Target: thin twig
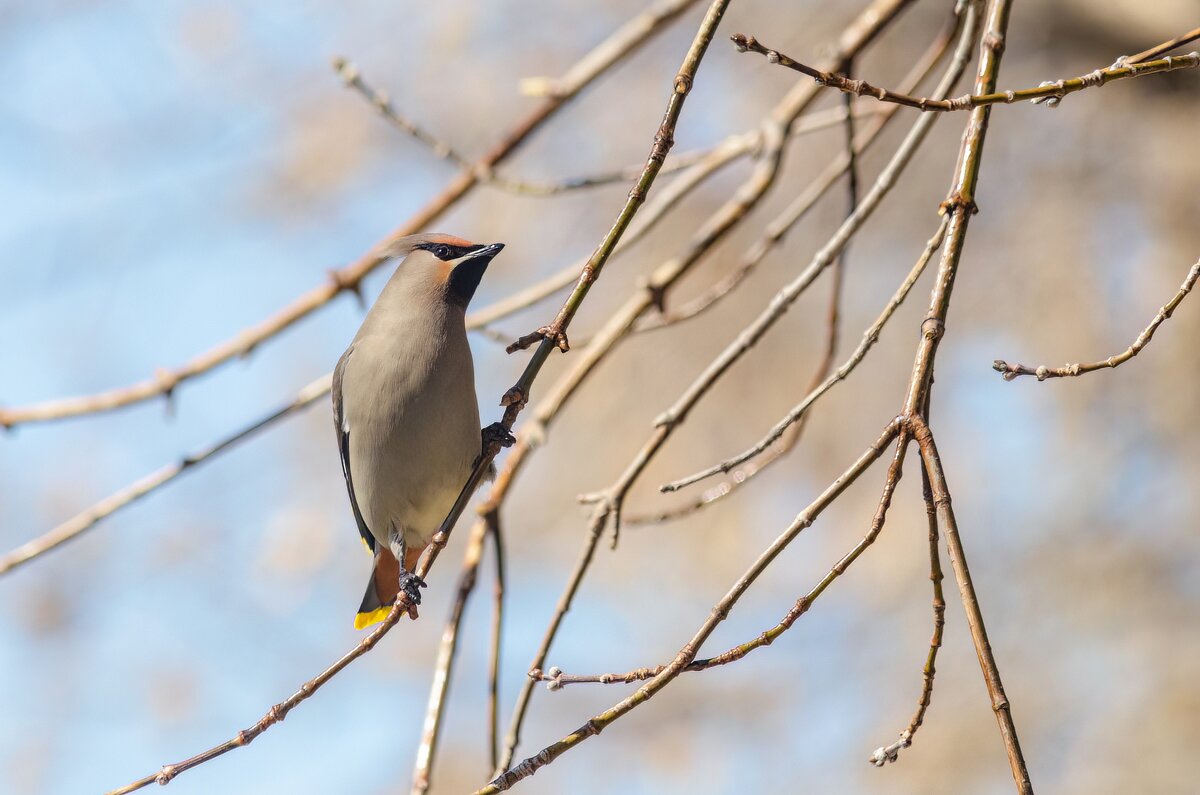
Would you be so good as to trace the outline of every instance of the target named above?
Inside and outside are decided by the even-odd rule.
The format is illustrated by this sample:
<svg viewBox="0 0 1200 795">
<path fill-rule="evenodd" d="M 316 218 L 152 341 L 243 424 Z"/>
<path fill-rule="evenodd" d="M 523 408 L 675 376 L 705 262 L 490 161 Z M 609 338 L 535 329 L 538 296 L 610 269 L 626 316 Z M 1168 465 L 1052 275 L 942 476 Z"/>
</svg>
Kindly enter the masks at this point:
<svg viewBox="0 0 1200 795">
<path fill-rule="evenodd" d="M 1021 375 L 1031 375 L 1036 377 L 1038 381 L 1054 378 L 1074 377 L 1099 370 L 1115 368 L 1135 357 L 1148 345 L 1157 329 L 1164 322 L 1171 317 L 1174 311 L 1192 289 L 1200 275 L 1200 260 L 1189 269 L 1180 288 L 1167 304 L 1161 307 L 1150 323 L 1127 349 L 1106 359 L 1094 362 L 1069 364 L 1056 368 L 1044 366 L 1031 367 L 1017 363 L 1010 364 L 1003 360 L 995 360 L 992 368 L 1001 373 L 1004 380 L 1010 381 Z"/>
<path fill-rule="evenodd" d="M 898 741 L 877 749 L 867 761 L 878 767 L 898 760 L 900 750 L 911 746 L 917 732 L 921 726 L 931 701 L 936 671 L 936 659 L 943 642 L 946 605 L 942 585 L 944 577 L 940 562 L 939 537 L 936 508 L 928 473 L 922 465 L 922 494 L 926 512 L 932 593 L 933 628 L 928 650 L 922 671 L 922 686 L 916 709 L 907 727 L 901 732 Z M 922 414 L 928 421 L 930 408 L 928 392 Z"/>
<path fill-rule="evenodd" d="M 874 322 L 863 334 L 860 343 L 847 360 L 830 376 L 813 389 L 778 422 L 769 431 L 762 439 L 750 448 L 706 469 L 663 485 L 660 489 L 665 492 L 675 491 L 717 474 L 726 473 L 764 452 L 794 424 L 803 420 L 813 404 L 854 370 L 878 340 L 883 329 L 907 296 L 924 271 L 933 255 L 941 246 L 950 219 L 944 215 L 936 232 L 927 242 L 925 248 L 915 264 Z"/>
<path fill-rule="evenodd" d="M 683 672 L 701 671 L 738 661 L 757 649 L 770 645 L 793 626 L 798 619 L 806 613 L 832 582 L 842 575 L 877 538 L 884 525 L 896 487 L 900 479 L 907 447 L 905 431 L 902 436 L 888 470 L 882 495 L 876 513 L 864 538 L 842 557 L 818 583 L 796 602 L 780 621 L 751 640 L 738 645 L 710 658 L 694 660 L 683 668 Z M 652 679 L 665 671 L 668 665 L 635 669 L 624 673 L 610 673 L 595 675 L 572 675 L 563 673 L 560 668 L 553 667 L 544 672 L 539 669 L 530 670 L 529 675 L 532 680 L 547 682 L 547 689 L 553 691 L 570 684 L 585 683 L 614 684 Z"/>
<path fill-rule="evenodd" d="M 703 158 L 660 191 L 651 196 L 623 238 L 614 255 L 620 254 L 646 235 L 685 196 L 728 165 L 751 153 L 760 139 L 756 133 L 730 136 L 705 154 Z M 583 258 L 489 306 L 468 315 L 467 324 L 470 329 L 483 328 L 496 321 L 523 309 L 569 286 L 576 281 L 581 270 L 588 262 Z"/>
<path fill-rule="evenodd" d="M 475 162 L 458 152 L 447 142 L 431 133 L 401 114 L 395 107 L 387 93 L 367 83 L 359 67 L 343 58 L 335 58 L 332 65 L 346 85 L 377 109 L 387 121 L 428 148 L 437 158 L 446 160 L 463 169 L 477 168 Z M 635 180 L 641 172 L 642 164 L 638 164 L 617 170 L 593 175 L 566 178 L 558 181 L 539 181 L 511 178 L 498 173 L 493 169 L 481 170 L 477 175 L 481 183 L 515 194 L 533 196 L 550 196 L 568 191 Z M 704 158 L 708 150 L 698 150 L 675 157 L 661 169 L 663 175 L 687 168 Z"/>
<path fill-rule="evenodd" d="M 411 795 L 423 795 L 429 790 L 432 780 L 432 761 L 436 753 L 454 663 L 456 656 L 459 629 L 465 614 L 469 596 L 475 587 L 479 561 L 483 552 L 485 539 L 483 532 L 472 532 L 465 549 L 463 567 L 459 577 L 455 598 L 440 641 L 421 737 L 416 754 L 411 789 Z"/>
<path fill-rule="evenodd" d="M 330 374 L 326 374 L 307 385 L 288 403 L 252 423 L 221 439 L 143 477 L 108 496 L 43 534 L 0 556 L 0 575 L 7 573 L 35 558 L 77 537 L 104 519 L 184 474 L 242 442 L 253 437 L 280 419 L 298 412 L 325 396 L 330 390 Z"/>
<path fill-rule="evenodd" d="M 1200 52 L 1131 64 L 1122 58 L 1112 65 L 1075 78 L 1043 82 L 1039 87 L 982 94 L 970 94 L 951 99 L 913 97 L 906 94 L 878 87 L 861 80 L 852 80 L 840 74 L 811 67 L 760 44 L 754 37 L 736 34 L 731 38 L 740 52 L 750 51 L 764 55 L 772 63 L 781 65 L 811 77 L 819 84 L 858 96 L 868 96 L 883 102 L 893 103 L 925 111 L 949 112 L 967 110 L 992 104 L 1011 104 L 1024 101 L 1045 102 L 1053 108 L 1067 95 L 1123 79 L 1198 67 L 1200 63 Z"/>
<path fill-rule="evenodd" d="M 1125 63 L 1139 63 L 1149 59 L 1156 58 L 1176 48 L 1200 39 L 1200 28 L 1196 28 L 1180 36 L 1162 43 L 1144 51 L 1124 59 Z"/>
<path fill-rule="evenodd" d="M 730 0 L 714 0 L 707 10 L 674 82 L 674 91 L 642 176 L 618 217 L 589 263 L 590 279 L 582 278 L 555 320 L 556 334 L 565 336 L 568 327 L 602 268 L 642 203 L 660 168 L 685 99 L 700 63 Z M 406 591 L 401 589 L 387 617 L 357 646 L 327 670 L 303 685 L 296 694 L 274 707 L 254 726 L 237 734 L 233 739 L 180 763 L 164 766 L 159 773 L 143 778 L 117 792 L 130 792 L 152 783 L 167 784 L 180 773 L 250 742 L 284 717 L 294 707 L 311 696 L 326 682 L 356 659 L 369 651 L 409 611 L 410 599 Z M 450 511 L 433 537 L 415 572 L 423 580 L 447 543 L 454 526 L 500 450 L 499 440 L 486 445 Z M 533 383 L 555 344 L 555 336 L 548 335 L 533 354 L 516 384 L 506 392 L 500 403 L 505 409 L 501 423 L 505 430 L 511 430 L 519 414 L 525 406 Z"/>
<path fill-rule="evenodd" d="M 490 769 L 495 769 L 498 763 L 500 737 L 498 700 L 504 612 L 505 568 L 504 540 L 498 511 L 492 511 L 484 516 L 484 523 L 488 529 L 488 536 L 492 542 L 494 551 L 493 611 L 492 616 L 490 656 L 488 670 L 488 744 Z"/>
<path fill-rule="evenodd" d="M 169 399 L 179 385 L 232 360 L 246 356 L 258 346 L 347 291 L 357 293 L 364 277 L 389 259 L 388 252 L 397 239 L 426 229 L 478 185 L 478 173 L 498 165 L 520 146 L 554 114 L 590 84 L 645 43 L 698 0 L 660 0 L 622 25 L 559 79 L 544 100 L 521 119 L 482 156 L 473 168 L 461 172 L 421 209 L 354 263 L 331 273 L 329 281 L 310 290 L 274 314 L 176 368 L 159 370 L 150 379 L 90 395 L 57 399 L 0 410 L 0 426 L 7 427 L 108 411 L 162 396 Z"/>
<path fill-rule="evenodd" d="M 490 784 L 476 791 L 475 795 L 493 795 L 511 788 L 517 782 L 532 775 L 590 737 L 597 735 L 606 727 L 648 700 L 665 687 L 695 660 L 698 650 L 760 575 L 804 529 L 810 526 L 826 507 L 863 474 L 880 456 L 900 431 L 900 423 L 894 420 L 873 444 L 815 500 L 799 514 L 791 524 L 754 562 L 714 607 L 706 620 L 688 642 L 683 645 L 673 661 L 631 695 L 607 710 L 594 716 L 574 732 L 553 743 L 495 778 Z"/>
<path fill-rule="evenodd" d="M 647 308 L 660 302 L 662 285 L 671 285 L 687 264 L 693 263 L 749 211 L 773 181 L 778 165 L 778 156 L 773 160 L 764 157 L 758 177 L 743 185 L 730 201 L 705 224 L 689 244 L 687 252 L 659 268 L 663 280 L 652 277 L 640 306 L 631 307 L 634 311 L 622 310 L 607 323 L 605 329 L 623 329 L 632 324 Z M 577 562 L 565 585 L 530 667 L 541 668 L 590 564 L 608 519 L 612 517 L 614 528 L 620 524 L 620 503 L 614 491 L 600 498 L 589 522 L 590 526 Z M 876 0 L 846 29 L 832 63 L 840 64 L 866 47 L 912 0 Z M 797 86 L 772 111 L 764 128 L 765 132 L 776 131 L 793 123 L 818 95 L 813 86 Z M 501 768 L 510 768 L 520 739 L 520 733 L 533 691 L 534 681 L 526 680 L 518 696 L 501 760 Z M 496 487 L 508 486 L 502 472 Z M 516 460 L 516 455 L 509 457 L 510 464 Z"/>
<path fill-rule="evenodd" d="M 951 189 L 944 206 L 950 220 L 927 315 L 921 326 L 921 334 L 902 409 L 902 416 L 907 416 L 930 477 L 936 506 L 943 524 L 952 563 L 972 637 L 1017 789 L 1021 795 L 1032 795 L 1033 789 L 1008 702 L 987 635 L 949 500 L 949 495 L 928 427 L 918 414 L 927 403 L 938 345 L 943 335 L 954 284 L 962 256 L 970 217 L 977 209 L 975 201 L 984 142 L 990 117 L 990 106 L 984 105 L 973 110 L 964 131 Z M 979 62 L 974 93 L 982 96 L 995 90 L 1013 0 L 992 0 L 988 8 L 986 29 L 981 41 Z"/>
<path fill-rule="evenodd" d="M 857 209 L 813 258 L 808 267 L 774 296 L 768 305 L 710 364 L 674 404 L 656 420 L 657 431 L 633 465 L 639 473 L 673 428 L 683 421 L 694 406 L 719 378 L 762 338 L 825 268 L 829 267 L 841 250 L 888 194 L 926 136 L 936 116 L 921 115 Z M 956 57 L 954 65 L 942 82 L 941 91 L 949 90 L 966 62 Z M 680 488 L 685 482 L 663 485 L 662 491 L 669 492 Z M 710 472 L 722 471 L 719 465 Z"/>
<path fill-rule="evenodd" d="M 799 441 L 806 423 L 807 413 L 787 430 L 768 455 L 734 470 L 727 479 L 703 491 L 697 498 L 677 506 L 641 514 L 626 514 L 623 519 L 626 525 L 656 524 L 681 519 L 725 499 L 789 453 Z M 957 37 L 963 22 L 963 15 L 952 12 L 946 24 L 902 81 L 900 85 L 916 87 L 925 79 L 939 63 Z M 836 179 L 850 167 L 850 157 L 844 153 L 839 160 L 831 163 L 782 217 L 786 222 L 773 224 L 781 233 L 799 220 Z M 755 258 L 750 257 L 736 270 L 694 301 L 670 311 L 667 316 L 675 322 L 692 317 L 708 308 L 736 285 Z M 825 352 L 805 392 L 815 390 L 829 374 L 836 351 L 836 324 L 835 302 L 840 290 L 831 288 L 830 308 L 828 312 Z M 890 113 L 877 123 L 873 121 L 860 133 L 861 145 L 855 147 L 856 153 L 862 152 L 876 139 L 879 132 L 895 115 Z M 898 111 L 900 106 L 882 105 L 887 110 Z M 861 115 L 856 111 L 851 117 L 857 118 Z"/>
<path fill-rule="evenodd" d="M 996 715 L 1009 757 L 1018 791 L 1023 795 L 1032 793 L 1033 789 L 1016 734 L 1010 704 L 1001 681 L 961 542 L 948 488 L 934 439 L 927 425 L 919 418 L 913 417 L 910 423 L 914 430 L 914 437 L 919 446 L 925 469 L 929 475 L 934 502 L 940 522 L 944 530 L 951 563 L 967 615 L 967 621 L 984 677 L 993 710 Z"/>
</svg>

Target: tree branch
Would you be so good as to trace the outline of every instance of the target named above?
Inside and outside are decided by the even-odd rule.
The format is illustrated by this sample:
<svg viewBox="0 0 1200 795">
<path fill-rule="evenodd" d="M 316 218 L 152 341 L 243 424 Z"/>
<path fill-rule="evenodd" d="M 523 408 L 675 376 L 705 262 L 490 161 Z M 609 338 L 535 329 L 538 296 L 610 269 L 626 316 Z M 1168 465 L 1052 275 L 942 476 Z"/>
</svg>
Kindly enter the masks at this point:
<svg viewBox="0 0 1200 795">
<path fill-rule="evenodd" d="M 1158 312 L 1148 325 L 1127 349 L 1106 359 L 1094 362 L 1069 364 L 1056 368 L 1044 366 L 1031 367 L 1017 363 L 1010 364 L 1003 360 L 995 360 L 992 368 L 1001 373 L 1004 380 L 1009 381 L 1024 375 L 1033 375 L 1040 381 L 1055 378 L 1074 377 L 1099 370 L 1115 368 L 1135 357 L 1148 345 L 1159 326 L 1172 316 L 1174 311 L 1192 289 L 1200 275 L 1200 260 L 1191 267 L 1178 291 Z"/>
<path fill-rule="evenodd" d="M 153 377 L 137 383 L 86 396 L 59 399 L 0 410 L 0 426 L 10 428 L 17 425 L 109 411 L 162 396 L 170 398 L 177 386 L 236 358 L 247 356 L 259 345 L 325 305 L 344 291 L 357 292 L 364 277 L 388 259 L 387 252 L 397 239 L 426 229 L 478 185 L 478 174 L 501 163 L 570 100 L 590 84 L 637 49 L 698 0 L 661 0 L 627 22 L 574 65 L 540 104 L 522 118 L 479 159 L 474 167 L 459 174 L 444 189 L 406 222 L 376 244 L 355 263 L 332 272 L 330 281 L 305 293 L 278 312 L 175 369 L 160 369 Z"/>
<path fill-rule="evenodd" d="M 752 36 L 736 34 L 731 39 L 740 52 L 750 51 L 764 55 L 771 63 L 783 66 L 811 77 L 819 84 L 858 96 L 868 96 L 883 102 L 893 103 L 923 111 L 949 112 L 966 110 L 994 104 L 1011 104 L 1024 101 L 1045 102 L 1054 108 L 1066 95 L 1122 79 L 1197 67 L 1200 63 L 1200 52 L 1139 63 L 1128 63 L 1123 58 L 1106 68 L 1099 68 L 1081 77 L 1044 82 L 1036 88 L 964 95 L 956 98 L 943 99 L 919 98 L 873 85 L 861 80 L 852 80 L 843 75 L 808 66 L 774 50 L 764 47 Z"/>
</svg>

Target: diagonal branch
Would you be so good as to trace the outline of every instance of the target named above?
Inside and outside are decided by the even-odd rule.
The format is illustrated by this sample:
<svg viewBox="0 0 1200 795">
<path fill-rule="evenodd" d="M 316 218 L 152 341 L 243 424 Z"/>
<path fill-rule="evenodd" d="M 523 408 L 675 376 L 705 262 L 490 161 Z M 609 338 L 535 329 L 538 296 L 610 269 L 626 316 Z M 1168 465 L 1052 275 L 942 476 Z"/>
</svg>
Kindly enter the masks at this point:
<svg viewBox="0 0 1200 795">
<path fill-rule="evenodd" d="M 585 271 L 593 274 L 590 280 L 582 278 L 555 320 L 559 333 L 563 334 L 612 251 L 644 200 L 660 168 L 685 99 L 703 57 L 730 0 L 714 0 L 707 10 L 676 77 L 667 113 L 657 135 L 644 171 L 617 219 L 601 243 Z M 159 771 L 111 793 L 117 795 L 134 791 L 155 782 L 164 785 L 183 772 L 249 743 L 284 717 L 352 662 L 368 652 L 409 610 L 410 598 L 402 588 L 388 615 L 364 640 L 322 673 L 305 683 L 293 696 L 273 707 L 251 728 L 238 732 L 232 739 L 179 763 L 165 766 Z M 491 441 L 486 445 L 449 513 L 435 534 L 415 573 L 418 578 L 424 579 L 449 540 L 449 536 L 471 497 L 489 470 L 500 449 L 500 441 Z M 555 344 L 554 338 L 543 339 L 515 385 L 507 391 L 500 403 L 506 408 L 501 422 L 505 430 L 511 430 L 519 414 L 525 406 L 533 383 Z"/>
<path fill-rule="evenodd" d="M 593 717 L 574 732 L 546 747 L 542 751 L 499 775 L 488 785 L 476 791 L 475 795 L 493 795 L 506 790 L 589 738 L 599 734 L 603 729 L 648 700 L 665 687 L 695 660 L 698 650 L 720 623 L 724 621 L 741 597 L 769 565 L 803 530 L 810 526 L 826 507 L 854 482 L 877 460 L 900 431 L 900 422 L 892 421 L 876 441 L 816 499 L 798 515 L 792 523 L 755 561 L 714 607 L 706 620 L 669 665 L 631 695 L 609 709 Z"/>
<path fill-rule="evenodd" d="M 845 554 L 815 586 L 802 596 L 777 624 L 751 640 L 710 658 L 694 660 L 683 668 L 684 672 L 701 671 L 738 661 L 757 649 L 770 645 L 793 626 L 796 621 L 807 612 L 824 591 L 852 565 L 877 538 L 882 529 L 902 472 L 903 463 L 907 450 L 907 432 L 902 430 L 895 454 L 888 469 L 880 501 L 867 533 L 850 551 Z M 669 666 L 662 665 L 652 668 L 646 667 L 619 674 L 577 675 L 566 674 L 555 666 L 544 672 L 536 668 L 529 672 L 529 677 L 535 681 L 546 681 L 548 690 L 558 690 L 568 684 L 585 683 L 626 683 L 651 679 L 663 673 Z"/>
<path fill-rule="evenodd" d="M 640 305 L 622 308 L 597 336 L 598 340 L 631 326 L 642 313 L 657 304 L 662 291 L 656 288 L 670 285 L 694 262 L 746 215 L 772 183 L 779 164 L 777 155 L 760 163 L 761 173 L 752 176 L 724 206 L 707 221 L 689 244 L 687 252 L 661 267 L 652 279 Z M 589 529 L 577 562 L 565 585 L 530 668 L 542 667 L 564 618 L 589 567 L 609 517 L 614 516 L 614 525 L 619 525 L 619 502 L 610 494 L 602 497 L 589 523 Z M 842 63 L 866 47 L 912 0 L 875 0 L 843 34 L 834 63 Z M 789 127 L 818 95 L 812 86 L 796 86 L 771 113 L 763 128 L 766 133 L 774 132 L 776 143 L 771 147 L 777 154 L 782 138 L 778 127 Z M 520 739 L 520 733 L 533 691 L 533 681 L 525 680 L 518 697 L 497 776 L 511 765 Z M 511 481 L 501 472 L 494 491 L 507 488 Z M 521 460 L 515 454 L 509 458 L 507 470 Z M 590 346 L 585 356 L 594 353 Z M 489 500 L 492 507 L 498 504 Z"/>
<path fill-rule="evenodd" d="M 252 423 L 217 441 L 145 476 L 112 494 L 43 534 L 0 556 L 0 575 L 5 574 L 35 558 L 77 537 L 101 521 L 202 464 L 256 435 L 279 420 L 294 414 L 318 401 L 329 393 L 331 374 L 326 374 L 302 388 L 293 400 Z"/>
<path fill-rule="evenodd" d="M 995 360 L 992 367 L 1003 375 L 1004 380 L 1010 381 L 1019 376 L 1032 375 L 1039 381 L 1054 378 L 1074 377 L 1099 370 L 1115 368 L 1135 357 L 1148 345 L 1159 326 L 1172 316 L 1174 311 L 1192 289 L 1200 275 L 1200 260 L 1191 267 L 1179 289 L 1167 304 L 1161 307 L 1150 323 L 1127 349 L 1106 359 L 1094 362 L 1069 364 L 1056 368 L 1044 366 L 1031 367 L 1017 363 L 1010 364 L 1003 360 Z"/>
<path fill-rule="evenodd" d="M 644 44 L 698 0 L 661 0 L 627 22 L 574 65 L 540 104 L 523 117 L 480 158 L 472 169 L 461 172 L 437 196 L 353 264 L 332 272 L 329 282 L 311 289 L 274 314 L 176 368 L 162 369 L 147 380 L 90 395 L 58 399 L 0 410 L 0 426 L 10 428 L 17 425 L 109 411 L 162 396 L 170 398 L 177 386 L 232 360 L 249 355 L 259 344 L 277 335 L 344 292 L 357 292 L 364 277 L 387 260 L 386 253 L 397 239 L 426 229 L 478 185 L 478 173 L 500 164 L 569 101 L 606 72 Z"/>
<path fill-rule="evenodd" d="M 858 346 L 850 356 L 835 372 L 814 388 L 754 446 L 709 468 L 662 486 L 661 490 L 665 492 L 675 491 L 717 474 L 726 473 L 764 452 L 791 427 L 805 418 L 813 404 L 854 370 L 877 341 L 884 327 L 904 300 L 924 271 L 933 255 L 941 245 L 948 225 L 948 218 L 943 217 L 938 229 L 928 242 L 917 262 L 888 302 L 876 320 L 864 333 Z"/>
</svg>

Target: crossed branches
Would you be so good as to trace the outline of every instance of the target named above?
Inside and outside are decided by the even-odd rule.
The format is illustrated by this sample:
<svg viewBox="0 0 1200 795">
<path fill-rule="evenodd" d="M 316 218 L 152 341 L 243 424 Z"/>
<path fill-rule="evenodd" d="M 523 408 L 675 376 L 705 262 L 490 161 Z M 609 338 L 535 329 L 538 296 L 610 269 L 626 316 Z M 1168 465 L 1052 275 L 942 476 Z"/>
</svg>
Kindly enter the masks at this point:
<svg viewBox="0 0 1200 795">
<path fill-rule="evenodd" d="M 1032 784 L 970 572 L 930 417 L 934 370 L 972 215 L 992 105 L 1028 100 L 1056 106 L 1064 96 L 1119 80 L 1200 66 L 1200 54 L 1166 54 L 1200 37 L 1200 28 L 1077 78 L 1015 91 L 996 91 L 1012 0 L 959 0 L 946 27 L 894 91 L 849 76 L 853 63 L 914 0 L 876 0 L 848 27 L 827 63 L 811 67 L 738 33 L 733 44 L 814 79 L 793 87 L 754 128 L 705 149 L 669 158 L 684 105 L 730 0 L 711 0 L 671 85 L 667 105 L 644 165 L 542 183 L 499 172 L 502 162 L 563 105 L 695 4 L 695 0 L 661 0 L 623 26 L 560 79 L 536 83 L 543 102 L 476 160 L 408 118 L 350 62 L 334 63 L 347 85 L 372 103 L 390 124 L 460 170 L 457 176 L 417 214 L 363 256 L 271 317 L 179 367 L 104 393 L 0 410 L 0 425 L 9 426 L 107 411 L 173 393 L 179 385 L 255 348 L 345 292 L 358 292 L 362 278 L 385 261 L 381 253 L 393 238 L 422 229 L 481 185 L 520 195 L 547 196 L 621 180 L 634 183 L 615 220 L 590 256 L 470 317 L 470 327 L 501 337 L 490 324 L 574 285 L 553 320 L 509 344 L 509 352 L 533 348 L 522 374 L 501 399 L 503 426 L 511 430 L 532 398 L 532 386 L 553 351 L 571 351 L 567 330 L 611 259 L 673 210 L 682 198 L 720 170 L 747 157 L 753 165 L 736 191 L 701 223 L 674 254 L 649 271 L 626 301 L 584 345 L 576 344 L 567 371 L 533 405 L 471 529 L 453 607 L 442 638 L 412 785 L 414 794 L 429 791 L 461 625 L 489 544 L 495 568 L 488 719 L 492 780 L 475 795 L 506 791 L 650 700 L 680 675 L 735 663 L 785 634 L 883 533 L 907 456 L 917 446 L 927 520 L 933 625 L 915 711 L 897 740 L 874 751 L 867 761 L 882 767 L 911 745 L 931 703 L 946 610 L 940 549 L 943 541 L 1018 793 L 1033 793 Z M 647 524 L 685 517 L 733 493 L 797 445 L 808 411 L 861 364 L 936 255 L 938 262 L 909 377 L 897 411 L 871 443 L 756 557 L 669 661 L 620 673 L 570 674 L 547 664 L 553 644 L 607 531 L 615 549 L 623 523 Z M 503 629 L 504 575 L 502 511 L 518 477 L 562 411 L 607 358 L 637 334 L 697 318 L 741 285 L 845 173 L 851 198 L 848 215 L 824 246 L 663 412 L 626 467 L 609 486 L 582 499 L 593 507 L 582 549 L 535 653 L 504 737 L 500 738 L 499 647 Z M 832 271 L 824 355 L 806 395 L 752 446 L 705 469 L 662 486 L 664 491 L 678 491 L 717 474 L 739 474 L 699 498 L 671 510 L 627 515 L 625 503 L 634 484 L 696 407 L 825 271 Z M 845 249 L 896 185 L 941 112 L 970 111 L 939 223 L 909 271 L 847 359 L 835 369 Z M 701 648 L 762 573 L 825 510 L 892 448 L 876 510 L 864 534 L 776 623 L 759 634 L 714 656 L 700 657 Z M 730 233 L 748 220 L 780 180 L 781 164 L 799 133 L 831 124 L 844 124 L 846 149 L 775 218 L 729 271 L 691 302 L 675 306 L 672 292 Z M 329 391 L 324 375 L 274 412 L 129 486 L 49 532 L 0 557 L 0 575 L 36 559 L 188 471 L 317 401 Z M 640 684 L 635 691 L 530 757 L 515 762 L 534 687 L 540 681 L 557 691 L 574 684 Z M 228 741 L 110 792 L 124 794 L 174 777 L 253 741 L 375 645 L 407 614 L 407 594 L 401 592 L 386 620 L 338 660 Z M 1056 368 L 994 362 L 1006 380 L 1029 374 L 1041 381 L 1114 368 L 1139 355 L 1200 279 L 1200 261 L 1128 349 L 1105 360 Z M 940 113 L 921 113 L 870 189 L 859 195 L 855 157 L 874 142 L 902 107 Z M 493 442 L 484 453 L 415 573 L 426 577 L 500 447 Z M 824 86 L 845 92 L 845 106 L 822 117 L 808 111 Z M 978 64 L 973 93 L 950 97 L 977 46 Z M 953 45 L 954 51 L 930 97 L 913 94 Z M 852 101 L 869 96 L 887 105 L 864 113 Z M 656 187 L 660 175 L 677 174 L 666 187 Z"/>
</svg>

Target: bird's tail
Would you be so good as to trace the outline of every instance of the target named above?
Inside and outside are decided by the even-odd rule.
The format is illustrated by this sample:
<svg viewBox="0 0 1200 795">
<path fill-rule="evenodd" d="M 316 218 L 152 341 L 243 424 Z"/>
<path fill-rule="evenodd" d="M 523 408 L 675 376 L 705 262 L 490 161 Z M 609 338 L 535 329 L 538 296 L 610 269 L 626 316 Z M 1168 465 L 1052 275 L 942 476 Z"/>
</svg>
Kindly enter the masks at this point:
<svg viewBox="0 0 1200 795">
<path fill-rule="evenodd" d="M 399 590 L 399 563 L 388 549 L 379 544 L 375 554 L 372 572 L 365 594 L 355 619 L 355 629 L 362 629 L 385 619 L 389 613 Z"/>
</svg>

